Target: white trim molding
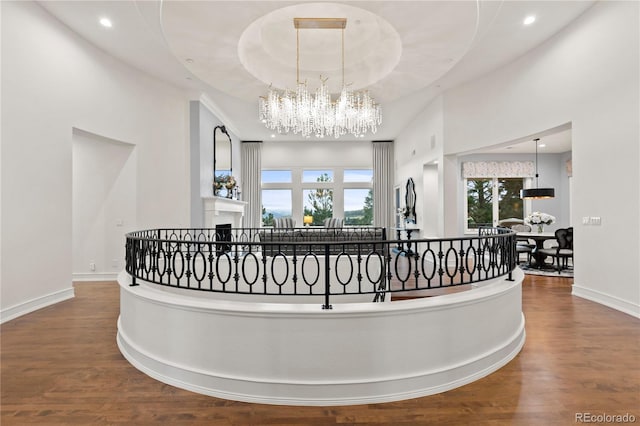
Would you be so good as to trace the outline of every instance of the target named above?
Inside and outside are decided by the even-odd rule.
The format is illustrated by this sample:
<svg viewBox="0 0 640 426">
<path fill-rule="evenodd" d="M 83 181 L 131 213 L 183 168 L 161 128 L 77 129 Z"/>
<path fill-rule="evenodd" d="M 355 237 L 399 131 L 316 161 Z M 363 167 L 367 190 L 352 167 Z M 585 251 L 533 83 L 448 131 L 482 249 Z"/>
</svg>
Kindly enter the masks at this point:
<svg viewBox="0 0 640 426">
<path fill-rule="evenodd" d="M 0 311 L 0 324 L 11 320 L 21 316 L 57 303 L 73 298 L 75 296 L 73 287 L 69 287 L 69 288 L 45 295 L 7 308 Z"/>
<path fill-rule="evenodd" d="M 72 278 L 74 282 L 81 282 L 104 281 L 116 281 L 118 276 L 118 272 L 94 272 L 92 273 L 73 273 Z"/>
<path fill-rule="evenodd" d="M 635 304 L 626 300 L 595 290 L 583 287 L 573 283 L 572 288 L 572 295 L 598 303 L 627 314 L 640 319 L 640 304 Z"/>
</svg>

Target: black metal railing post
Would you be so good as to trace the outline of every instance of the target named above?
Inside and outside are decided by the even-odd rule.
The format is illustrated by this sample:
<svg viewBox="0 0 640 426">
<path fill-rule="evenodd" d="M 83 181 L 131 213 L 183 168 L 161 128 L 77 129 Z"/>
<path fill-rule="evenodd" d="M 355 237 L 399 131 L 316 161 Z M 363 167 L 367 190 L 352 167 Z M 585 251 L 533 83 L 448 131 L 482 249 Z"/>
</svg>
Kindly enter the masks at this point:
<svg viewBox="0 0 640 426">
<path fill-rule="evenodd" d="M 324 245 L 325 275 L 325 290 L 324 294 L 325 300 L 324 304 L 322 307 L 323 310 L 327 310 L 332 309 L 332 305 L 330 303 L 330 269 L 331 271 L 330 264 L 330 246 L 327 244 Z"/>
<path fill-rule="evenodd" d="M 517 242 L 514 234 L 507 236 L 507 240 L 509 247 L 509 254 L 510 254 L 508 262 L 508 276 L 507 281 L 514 281 L 512 273 L 515 268 L 516 263 L 516 255 L 517 257 L 516 246 Z"/>
</svg>

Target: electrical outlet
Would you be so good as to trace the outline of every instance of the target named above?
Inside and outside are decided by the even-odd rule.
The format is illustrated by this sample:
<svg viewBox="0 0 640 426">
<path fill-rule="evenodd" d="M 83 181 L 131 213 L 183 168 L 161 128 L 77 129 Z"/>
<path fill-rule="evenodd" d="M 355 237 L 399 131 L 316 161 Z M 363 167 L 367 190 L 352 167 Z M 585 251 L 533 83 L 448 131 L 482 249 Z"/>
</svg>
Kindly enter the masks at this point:
<svg viewBox="0 0 640 426">
<path fill-rule="evenodd" d="M 90 261 L 89 266 L 90 271 L 94 271 L 96 270 L 96 266 L 95 261 Z"/>
</svg>

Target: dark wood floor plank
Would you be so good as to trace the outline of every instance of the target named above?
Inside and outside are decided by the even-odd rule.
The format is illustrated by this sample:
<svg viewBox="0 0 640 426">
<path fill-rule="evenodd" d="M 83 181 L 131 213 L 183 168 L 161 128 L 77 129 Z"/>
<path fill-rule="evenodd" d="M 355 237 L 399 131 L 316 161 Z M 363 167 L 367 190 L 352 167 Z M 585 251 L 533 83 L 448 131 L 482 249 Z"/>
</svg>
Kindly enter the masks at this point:
<svg viewBox="0 0 640 426">
<path fill-rule="evenodd" d="M 116 344 L 116 323 L 119 311 L 119 288 L 114 282 L 76 284 L 75 298 L 10 321 L 1 327 L 0 418 L 2 425 L 44 424 L 49 425 L 145 424 L 200 425 L 413 425 L 422 424 L 455 425 L 467 424 L 482 425 L 575 425 L 575 413 L 610 414 L 632 413 L 640 424 L 640 320 L 591 302 L 571 296 L 571 279 L 527 276 L 523 288 L 523 308 L 526 319 L 527 341 L 521 353 L 511 362 L 497 372 L 476 382 L 442 394 L 393 403 L 338 407 L 296 407 L 241 403 L 199 395 L 157 382 L 132 367 L 121 355 Z"/>
</svg>

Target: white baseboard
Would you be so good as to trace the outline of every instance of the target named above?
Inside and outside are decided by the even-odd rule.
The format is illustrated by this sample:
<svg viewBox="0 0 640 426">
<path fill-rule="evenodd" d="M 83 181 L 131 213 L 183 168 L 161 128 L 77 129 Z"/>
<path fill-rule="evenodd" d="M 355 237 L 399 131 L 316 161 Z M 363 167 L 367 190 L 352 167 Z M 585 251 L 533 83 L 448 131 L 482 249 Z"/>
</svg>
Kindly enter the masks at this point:
<svg viewBox="0 0 640 426">
<path fill-rule="evenodd" d="M 73 273 L 72 278 L 74 282 L 79 281 L 77 282 L 100 281 L 117 281 L 118 272 L 92 272 L 90 273 Z"/>
<path fill-rule="evenodd" d="M 632 302 L 591 289 L 579 286 L 574 283 L 572 287 L 572 295 L 580 297 L 606 306 L 640 319 L 640 305 L 632 303 Z"/>
<path fill-rule="evenodd" d="M 30 300 L 5 309 L 0 310 L 0 324 L 45 307 L 70 299 L 74 297 L 74 291 L 73 286 L 53 293 Z"/>
</svg>

